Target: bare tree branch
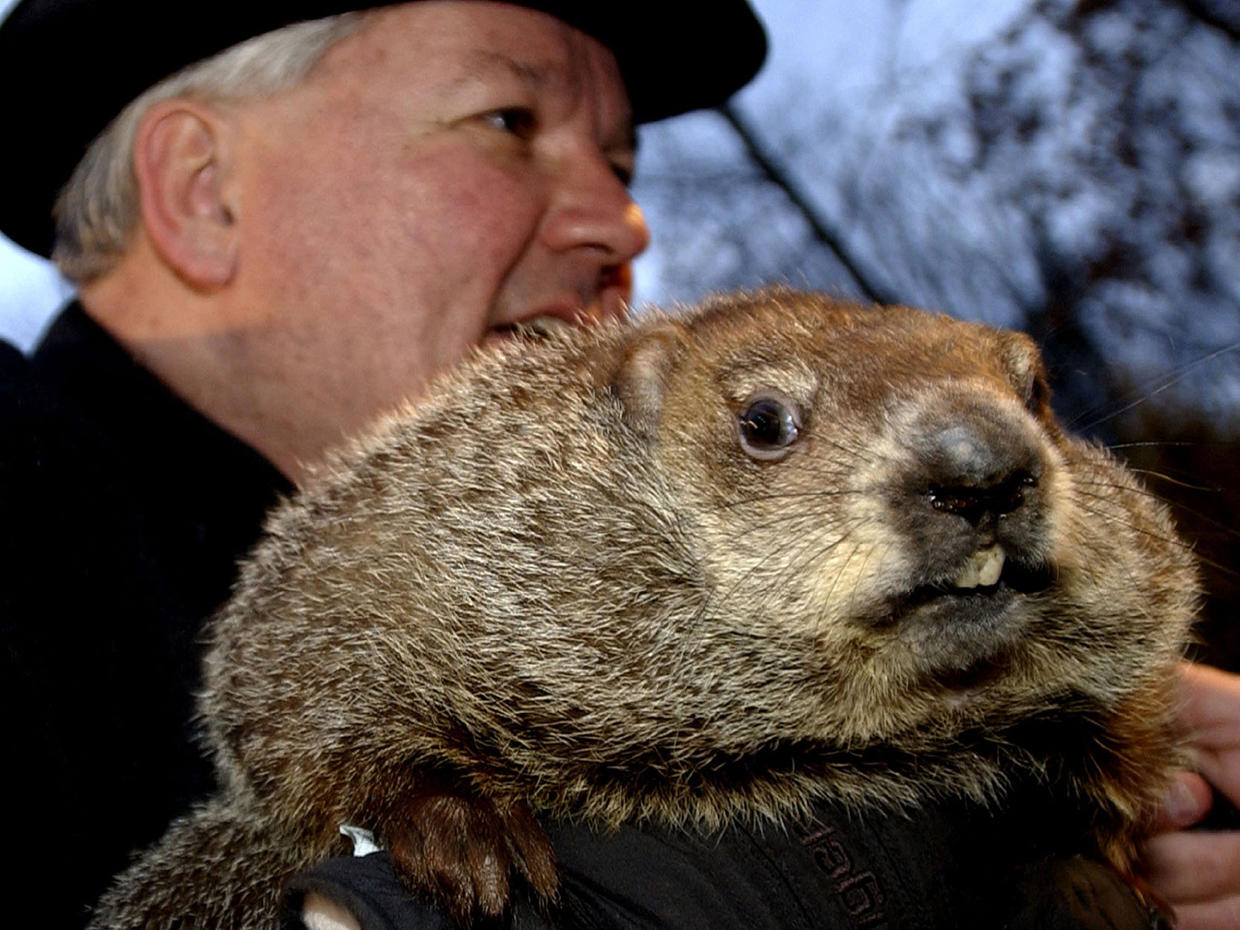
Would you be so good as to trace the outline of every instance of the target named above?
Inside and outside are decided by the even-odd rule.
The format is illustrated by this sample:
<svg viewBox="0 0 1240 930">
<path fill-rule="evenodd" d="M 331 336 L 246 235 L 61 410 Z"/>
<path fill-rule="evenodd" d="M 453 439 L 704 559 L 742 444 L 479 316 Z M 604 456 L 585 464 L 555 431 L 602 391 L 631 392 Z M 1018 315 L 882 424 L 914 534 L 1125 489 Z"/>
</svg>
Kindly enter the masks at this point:
<svg viewBox="0 0 1240 930">
<path fill-rule="evenodd" d="M 1183 5 L 1187 11 L 1203 23 L 1221 31 L 1234 41 L 1240 39 L 1240 8 L 1223 0 L 1183 0 Z"/>
<path fill-rule="evenodd" d="M 766 153 L 749 124 L 733 105 L 725 104 L 719 111 L 741 140 L 749 154 L 770 181 L 783 191 L 790 201 L 803 215 L 818 241 L 832 253 L 853 279 L 860 291 L 869 299 L 879 303 L 897 303 L 897 299 L 859 267 L 859 263 L 850 255 L 842 237 L 837 233 L 815 207 L 811 197 Z"/>
</svg>

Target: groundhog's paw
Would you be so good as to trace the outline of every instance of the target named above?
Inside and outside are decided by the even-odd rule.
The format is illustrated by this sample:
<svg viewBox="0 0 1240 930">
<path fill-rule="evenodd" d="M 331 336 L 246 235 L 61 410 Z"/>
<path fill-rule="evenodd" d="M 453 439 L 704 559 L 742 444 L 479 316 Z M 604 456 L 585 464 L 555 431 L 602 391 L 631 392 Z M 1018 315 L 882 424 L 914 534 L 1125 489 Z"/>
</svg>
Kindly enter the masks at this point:
<svg viewBox="0 0 1240 930">
<path fill-rule="evenodd" d="M 507 911 L 511 894 L 511 877 L 514 872 L 526 881 L 539 898 L 553 897 L 558 883 L 553 853 L 543 831 L 525 804 L 498 805 L 484 798 L 444 792 L 422 794 L 411 800 L 386 831 L 389 850 L 396 872 L 411 889 L 429 896 L 442 909 L 463 925 L 498 918 Z"/>
</svg>

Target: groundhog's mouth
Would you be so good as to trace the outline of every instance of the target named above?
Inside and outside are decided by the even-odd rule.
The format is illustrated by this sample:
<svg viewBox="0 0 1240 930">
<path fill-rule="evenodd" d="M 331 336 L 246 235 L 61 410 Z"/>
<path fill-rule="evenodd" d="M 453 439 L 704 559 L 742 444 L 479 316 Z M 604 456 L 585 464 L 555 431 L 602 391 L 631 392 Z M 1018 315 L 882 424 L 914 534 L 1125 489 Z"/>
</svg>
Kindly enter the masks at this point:
<svg viewBox="0 0 1240 930">
<path fill-rule="evenodd" d="M 1053 573 L 1049 568 L 1022 566 L 1012 559 L 998 560 L 984 553 L 944 579 L 934 578 L 889 601 L 885 628 L 920 661 L 921 671 L 954 692 L 975 688 L 996 675 L 1009 663 L 1001 657 L 1018 647 L 1038 615 L 1038 609 L 1030 606 L 1031 597 L 1053 585 Z"/>
<path fill-rule="evenodd" d="M 1044 563 L 1031 566 L 1007 557 L 1002 547 L 995 545 L 978 550 L 945 580 L 938 578 L 915 587 L 891 603 L 889 616 L 892 623 L 913 622 L 922 627 L 942 626 L 946 631 L 967 628 L 973 632 L 999 624 L 1017 599 L 1043 592 L 1054 583 L 1054 570 Z"/>
</svg>

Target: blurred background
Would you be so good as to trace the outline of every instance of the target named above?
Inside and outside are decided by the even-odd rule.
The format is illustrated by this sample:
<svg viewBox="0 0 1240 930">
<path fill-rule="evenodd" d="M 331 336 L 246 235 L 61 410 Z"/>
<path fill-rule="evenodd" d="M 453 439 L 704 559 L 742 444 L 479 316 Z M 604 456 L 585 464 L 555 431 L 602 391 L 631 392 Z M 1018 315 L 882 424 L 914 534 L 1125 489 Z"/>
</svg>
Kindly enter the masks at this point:
<svg viewBox="0 0 1240 930">
<path fill-rule="evenodd" d="M 1204 657 L 1239 669 L 1240 526 L 1240 0 L 803 0 L 755 0 L 772 38 L 769 65 L 728 107 L 645 127 L 634 194 L 646 211 L 655 241 L 636 269 L 638 302 L 690 302 L 710 291 L 778 282 L 870 300 L 920 305 L 1030 332 L 1044 345 L 1060 415 L 1073 429 L 1099 438 L 1144 471 L 1151 490 L 1173 502 L 1182 528 L 1202 557 L 1209 593 L 1202 630 Z M 46 264 L 0 241 L 0 337 L 28 348 L 69 290 Z"/>
</svg>

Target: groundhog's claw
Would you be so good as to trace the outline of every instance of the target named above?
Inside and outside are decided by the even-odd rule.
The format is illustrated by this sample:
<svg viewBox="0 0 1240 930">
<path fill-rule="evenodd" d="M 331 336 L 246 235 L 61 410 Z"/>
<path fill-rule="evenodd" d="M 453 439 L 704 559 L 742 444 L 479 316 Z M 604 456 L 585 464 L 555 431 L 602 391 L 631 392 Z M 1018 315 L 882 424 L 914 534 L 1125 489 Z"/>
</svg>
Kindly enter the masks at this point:
<svg viewBox="0 0 1240 930">
<path fill-rule="evenodd" d="M 413 890 L 428 895 L 434 903 L 463 925 L 504 915 L 511 898 L 510 876 L 515 870 L 541 899 L 554 896 L 558 882 L 554 858 L 547 837 L 527 807 L 519 803 L 501 806 L 485 798 L 446 792 L 424 793 L 411 800 L 384 832 L 396 874 Z"/>
</svg>

